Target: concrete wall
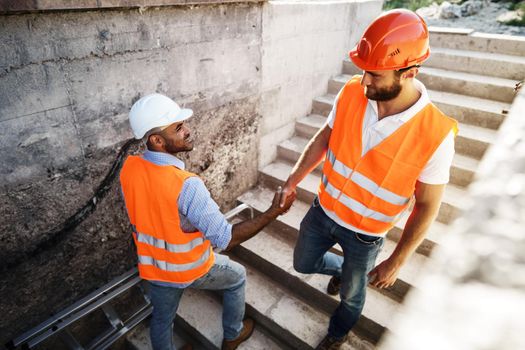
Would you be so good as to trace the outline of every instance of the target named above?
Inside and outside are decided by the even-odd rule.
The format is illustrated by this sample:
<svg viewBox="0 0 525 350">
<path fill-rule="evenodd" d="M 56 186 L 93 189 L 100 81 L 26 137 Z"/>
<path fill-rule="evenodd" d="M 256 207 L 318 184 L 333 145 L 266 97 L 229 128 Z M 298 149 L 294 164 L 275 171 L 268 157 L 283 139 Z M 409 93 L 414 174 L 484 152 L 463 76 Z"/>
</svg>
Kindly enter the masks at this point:
<svg viewBox="0 0 525 350">
<path fill-rule="evenodd" d="M 292 136 L 294 132 L 295 120 L 310 114 L 313 98 L 326 94 L 328 79 L 341 73 L 343 60 L 362 34 L 367 26 L 381 11 L 382 1 L 271 1 L 264 6 L 262 17 L 262 74 L 261 113 L 263 117 L 261 125 L 261 139 L 259 145 L 259 166 L 268 165 L 275 157 L 278 144 Z"/>
<path fill-rule="evenodd" d="M 130 105 L 142 95 L 156 91 L 171 96 L 187 107 L 194 108 L 196 116 L 189 122 L 196 137 L 196 149 L 186 159 L 190 169 L 200 174 L 220 204 L 227 207 L 246 189 L 255 184 L 257 173 L 256 141 L 259 118 L 257 107 L 261 77 L 260 69 L 261 5 L 252 3 L 187 7 L 167 7 L 142 10 L 130 9 L 9 15 L 0 17 L 0 154 L 2 189 L 0 197 L 1 233 L 0 332 L 3 341 L 42 320 L 115 276 L 132 267 L 135 261 L 125 212 L 119 194 L 118 181 L 110 181 L 106 196 L 97 196 L 98 206 L 80 216 L 87 218 L 77 226 L 68 227 L 64 223 L 91 200 L 116 158 L 121 145 L 131 137 L 127 117 Z"/>
<path fill-rule="evenodd" d="M 514 100 L 510 113 L 499 130 L 497 140 L 484 157 L 477 173 L 477 181 L 469 187 L 470 207 L 454 225 L 438 251 L 434 254 L 432 266 L 405 302 L 397 320 L 391 323 L 393 334 L 389 334 L 379 348 L 385 350 L 420 350 L 423 343 L 425 349 L 470 350 L 504 350 L 525 349 L 524 325 L 525 295 L 525 155 L 525 89 Z"/>
<path fill-rule="evenodd" d="M 185 6 L 68 10 L 51 2 L 37 3 L 53 5 L 51 11 L 12 13 L 0 15 L 0 155 L 2 186 L 0 197 L 0 240 L 2 248 L 0 254 L 0 344 L 43 320 L 134 265 L 135 259 L 127 219 L 119 191 L 117 167 L 126 154 L 139 151 L 139 144 L 127 143 L 131 136 L 127 121 L 127 113 L 132 103 L 145 94 L 157 91 L 172 97 L 184 106 L 195 109 L 195 116 L 190 121 L 196 140 L 195 150 L 184 157 L 189 169 L 200 174 L 222 209 L 230 207 L 238 196 L 256 183 L 258 167 L 274 159 L 276 144 L 292 134 L 294 120 L 309 113 L 313 97 L 325 93 L 328 77 L 339 74 L 344 55 L 357 39 L 367 22 L 379 13 L 381 1 L 235 3 Z M 84 0 L 80 3 L 109 4 Z M 161 0 L 163 4 L 177 1 Z"/>
</svg>

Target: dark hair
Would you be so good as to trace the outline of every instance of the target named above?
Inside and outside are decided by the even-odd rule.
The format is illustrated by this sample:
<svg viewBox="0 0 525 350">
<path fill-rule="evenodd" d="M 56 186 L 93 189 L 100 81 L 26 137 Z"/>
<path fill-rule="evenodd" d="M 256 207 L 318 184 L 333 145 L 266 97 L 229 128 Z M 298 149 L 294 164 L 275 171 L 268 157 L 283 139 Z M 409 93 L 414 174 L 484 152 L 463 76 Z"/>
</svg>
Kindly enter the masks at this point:
<svg viewBox="0 0 525 350">
<path fill-rule="evenodd" d="M 403 72 L 405 72 L 413 68 L 418 68 L 421 66 L 418 64 L 403 68 L 397 70 L 394 70 L 395 75 L 399 78 Z"/>
<path fill-rule="evenodd" d="M 149 150 L 152 150 L 151 144 L 149 139 L 152 135 L 156 134 L 158 135 L 162 133 L 163 129 L 160 127 L 155 127 L 147 132 L 142 139 L 143 142 Z"/>
</svg>

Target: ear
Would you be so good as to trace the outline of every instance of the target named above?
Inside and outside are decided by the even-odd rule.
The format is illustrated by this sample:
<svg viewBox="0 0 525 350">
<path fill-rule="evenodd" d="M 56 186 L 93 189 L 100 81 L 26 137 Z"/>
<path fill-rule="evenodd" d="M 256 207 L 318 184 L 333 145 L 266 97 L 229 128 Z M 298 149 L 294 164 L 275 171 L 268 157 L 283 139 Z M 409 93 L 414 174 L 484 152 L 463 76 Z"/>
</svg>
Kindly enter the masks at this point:
<svg viewBox="0 0 525 350">
<path fill-rule="evenodd" d="M 148 140 L 151 146 L 157 150 L 162 150 L 164 145 L 165 141 L 162 136 L 161 136 L 157 134 L 153 134 L 151 135 L 150 135 Z"/>
<path fill-rule="evenodd" d="M 418 67 L 412 67 L 412 68 L 403 73 L 402 76 L 405 79 L 412 79 L 416 77 L 418 73 L 419 72 Z"/>
</svg>

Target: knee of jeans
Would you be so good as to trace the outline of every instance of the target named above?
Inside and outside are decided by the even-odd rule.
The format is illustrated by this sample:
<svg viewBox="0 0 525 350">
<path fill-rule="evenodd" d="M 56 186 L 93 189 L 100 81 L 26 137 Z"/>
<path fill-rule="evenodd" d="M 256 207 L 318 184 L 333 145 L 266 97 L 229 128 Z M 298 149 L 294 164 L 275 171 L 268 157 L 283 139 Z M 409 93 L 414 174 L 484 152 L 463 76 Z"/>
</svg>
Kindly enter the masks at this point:
<svg viewBox="0 0 525 350">
<path fill-rule="evenodd" d="M 314 266 L 309 262 L 305 259 L 302 259 L 298 254 L 294 254 L 293 265 L 295 270 L 300 273 L 305 273 L 305 274 L 314 272 Z"/>
<path fill-rule="evenodd" d="M 235 286 L 237 287 L 246 283 L 246 271 L 245 267 L 241 264 L 234 262 L 233 261 L 234 270 L 236 273 L 236 281 Z"/>
<path fill-rule="evenodd" d="M 359 279 L 355 279 L 349 283 L 342 282 L 340 293 L 341 301 L 348 306 L 356 309 L 360 309 L 364 306 L 366 295 L 366 283 L 362 283 Z"/>
</svg>

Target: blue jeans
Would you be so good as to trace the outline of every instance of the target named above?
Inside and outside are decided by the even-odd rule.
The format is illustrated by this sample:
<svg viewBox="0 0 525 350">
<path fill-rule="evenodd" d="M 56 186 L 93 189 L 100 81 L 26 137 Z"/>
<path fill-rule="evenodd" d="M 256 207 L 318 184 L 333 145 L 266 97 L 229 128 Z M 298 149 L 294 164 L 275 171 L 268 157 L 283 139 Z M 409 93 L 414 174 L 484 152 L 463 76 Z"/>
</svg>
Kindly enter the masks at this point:
<svg viewBox="0 0 525 350">
<path fill-rule="evenodd" d="M 344 337 L 359 319 L 364 305 L 368 280 L 368 274 L 374 266 L 378 254 L 383 244 L 383 238 L 364 235 L 355 232 L 339 225 L 327 216 L 316 198 L 312 206 L 302 221 L 300 227 L 299 237 L 294 250 L 294 269 L 301 273 L 318 273 L 341 277 L 341 286 L 340 293 L 341 301 L 331 317 L 328 332 L 329 336 L 339 339 Z M 338 242 L 343 251 L 343 257 L 327 251 Z"/>
<path fill-rule="evenodd" d="M 226 255 L 215 254 L 215 263 L 207 274 L 193 282 L 188 288 L 212 290 L 223 290 L 223 312 L 222 316 L 223 334 L 226 340 L 235 339 L 240 333 L 243 326 L 242 322 L 245 310 L 245 292 L 246 272 L 244 267 L 238 263 L 231 260 Z M 149 294 L 153 307 L 152 317 L 150 323 L 150 336 L 153 350 L 173 350 L 172 336 L 173 328 L 173 323 L 180 300 L 185 289 L 156 285 L 149 282 L 150 288 Z"/>
</svg>

